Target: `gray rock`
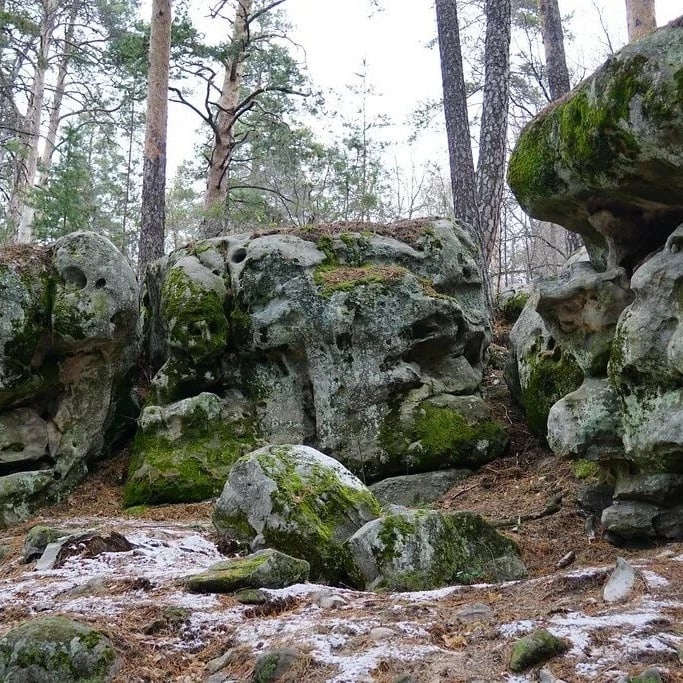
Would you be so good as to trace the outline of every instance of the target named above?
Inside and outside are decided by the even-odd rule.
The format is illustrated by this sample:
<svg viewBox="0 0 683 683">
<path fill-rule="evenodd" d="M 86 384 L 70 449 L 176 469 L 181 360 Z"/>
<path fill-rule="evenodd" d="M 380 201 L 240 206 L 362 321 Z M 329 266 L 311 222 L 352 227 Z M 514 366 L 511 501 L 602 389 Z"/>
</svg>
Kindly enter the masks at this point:
<svg viewBox="0 0 683 683">
<path fill-rule="evenodd" d="M 412 590 L 428 590 L 454 584 L 468 584 L 483 581 L 502 581 L 521 578 L 527 573 L 519 558 L 519 551 L 514 542 L 500 535 L 480 517 L 471 513 L 445 513 L 428 510 L 413 510 L 385 516 L 367 523 L 349 539 L 348 545 L 358 571 L 363 578 L 366 589 L 385 588 L 401 591 Z M 513 556 L 515 560 L 507 562 Z"/>
<path fill-rule="evenodd" d="M 548 415 L 548 444 L 556 454 L 567 457 L 612 461 L 623 457 L 621 407 L 616 390 L 607 378 L 588 377 L 578 389 L 565 396 L 552 406 Z"/>
<path fill-rule="evenodd" d="M 579 388 L 584 379 L 583 373 L 570 351 L 561 347 L 552 335 L 536 310 L 539 298 L 539 286 L 537 283 L 532 289 L 526 305 L 510 333 L 511 354 L 505 370 L 505 379 L 512 396 L 524 408 L 530 428 L 539 435 L 546 435 L 548 415 L 552 406 L 563 397 Z"/>
<path fill-rule="evenodd" d="M 86 680 L 98 683 L 109 680 L 116 669 L 119 661 L 111 642 L 102 634 L 80 623 L 61 617 L 48 616 L 30 620 L 9 631 L 0 641 L 0 679 L 4 681 L 31 681 L 37 683 L 53 683 L 57 681 L 65 683 L 77 683 Z"/>
<path fill-rule="evenodd" d="M 518 640 L 513 646 L 509 667 L 512 672 L 518 673 L 567 651 L 569 647 L 565 641 L 553 635 L 545 629 L 540 629 Z"/>
<path fill-rule="evenodd" d="M 12 524 L 28 517 L 34 509 L 69 492 L 86 474 L 88 462 L 106 454 L 114 441 L 128 428 L 137 411 L 130 397 L 131 375 L 137 363 L 138 290 L 134 271 L 109 240 L 95 233 L 75 232 L 62 238 L 49 247 L 31 246 L 20 252 L 0 250 L 0 288 L 4 292 L 0 308 L 0 461 L 4 475 L 0 477 L 0 526 Z"/>
<path fill-rule="evenodd" d="M 683 475 L 664 472 L 637 474 L 624 473 L 620 474 L 614 493 L 615 500 L 636 500 L 663 505 L 672 504 L 680 500 L 683 495 Z"/>
<path fill-rule="evenodd" d="M 312 579 L 324 578 L 333 582 L 339 581 L 352 582 L 354 577 L 348 577 L 346 563 L 348 554 L 344 542 L 366 522 L 379 516 L 381 510 L 378 502 L 364 484 L 335 460 L 307 446 L 267 446 L 242 457 L 233 465 L 222 493 L 215 506 L 213 520 L 216 529 L 246 543 L 260 534 L 268 546 L 288 554 L 300 557 L 310 562 Z"/>
<path fill-rule="evenodd" d="M 389 640 L 397 634 L 393 629 L 386 627 L 376 627 L 371 629 L 369 634 L 369 638 L 374 641 L 384 641 Z"/>
<path fill-rule="evenodd" d="M 583 235 L 592 244 L 609 247 L 609 264 L 632 266 L 663 243 L 666 236 L 680 223 L 683 212 L 680 201 L 683 190 L 683 114 L 678 103 L 677 71 L 683 52 L 683 25 L 678 19 L 641 40 L 627 45 L 584 81 L 556 107 L 548 108 L 530 123 L 520 137 L 510 160 L 508 181 L 523 209 L 536 218 L 562 225 Z"/>
<path fill-rule="evenodd" d="M 268 588 L 275 589 L 284 588 L 293 584 L 305 582 L 308 578 L 310 567 L 308 562 L 271 549 L 265 549 L 248 556 L 234 558 L 213 564 L 204 572 L 186 578 L 185 585 L 191 591 L 201 593 L 229 593 L 244 588 Z"/>
<path fill-rule="evenodd" d="M 40 557 L 48 544 L 75 533 L 73 529 L 61 529 L 41 525 L 37 525 L 28 530 L 24 540 L 23 549 L 23 561 L 27 563 Z"/>
<path fill-rule="evenodd" d="M 151 269 L 146 284 L 145 329 L 151 356 L 163 365 L 153 380 L 154 401 L 162 406 L 201 391 L 241 391 L 255 413 L 258 434 L 268 443 L 308 443 L 331 455 L 367 479 L 434 467 L 433 463 L 422 465 L 407 448 L 412 442 L 388 449 L 385 440 L 394 427 L 392 407 L 415 387 L 424 388 L 424 399 L 441 394 L 473 394 L 481 382 L 483 353 L 490 335 L 474 245 L 463 227 L 441 220 L 426 220 L 384 227 L 368 225 L 368 233 L 325 228 L 296 229 L 278 234 L 235 235 L 199 243 L 174 253 Z"/>
<path fill-rule="evenodd" d="M 602 516 L 602 521 L 608 540 L 616 542 L 627 542 L 632 540 L 654 538 L 656 533 L 653 523 L 660 511 L 658 507 L 651 504 L 632 501 L 616 501 L 614 504 L 604 510 Z"/>
<path fill-rule="evenodd" d="M 588 514 L 600 518 L 604 510 L 612 505 L 614 491 L 614 487 L 608 484 L 600 483 L 602 484 L 590 484 L 582 487 L 579 492 L 577 502 L 580 508 Z"/>
<path fill-rule="evenodd" d="M 623 558 L 619 557 L 617 559 L 616 566 L 603 590 L 603 599 L 609 603 L 613 603 L 625 601 L 631 594 L 635 585 L 636 577 L 636 573 L 632 566 Z"/>
<path fill-rule="evenodd" d="M 291 670 L 302 657 L 302 653 L 295 648 L 284 648 L 272 649 L 265 652 L 258 657 L 251 680 L 254 683 L 267 683 L 280 680 Z"/>
<path fill-rule="evenodd" d="M 660 670 L 655 667 L 649 667 L 639 674 L 628 679 L 630 683 L 663 683 L 663 679 Z"/>
<path fill-rule="evenodd" d="M 458 609 L 454 612 L 454 616 L 458 621 L 466 623 L 475 622 L 484 622 L 489 621 L 494 618 L 495 612 L 487 605 L 483 603 L 472 603 Z"/>
<path fill-rule="evenodd" d="M 369 488 L 382 505 L 393 504 L 408 507 L 419 507 L 427 503 L 434 502 L 440 498 L 458 483 L 462 481 L 472 473 L 468 470 L 461 469 L 459 470 L 446 470 L 387 478 L 381 481 L 370 485 Z"/>
</svg>

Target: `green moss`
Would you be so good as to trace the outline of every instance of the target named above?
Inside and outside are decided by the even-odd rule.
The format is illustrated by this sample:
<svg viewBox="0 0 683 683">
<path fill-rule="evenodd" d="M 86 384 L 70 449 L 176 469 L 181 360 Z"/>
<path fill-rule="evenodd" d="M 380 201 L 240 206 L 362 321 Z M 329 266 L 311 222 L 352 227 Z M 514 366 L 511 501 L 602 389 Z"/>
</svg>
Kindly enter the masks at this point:
<svg viewBox="0 0 683 683">
<path fill-rule="evenodd" d="M 593 461 L 582 459 L 572 462 L 572 471 L 575 477 L 580 480 L 591 479 L 600 479 L 602 476 L 602 470 L 599 464 Z"/>
<path fill-rule="evenodd" d="M 368 265 L 359 267 L 322 265 L 317 267 L 314 272 L 314 282 L 321 287 L 321 296 L 329 297 L 336 292 L 348 292 L 365 285 L 376 285 L 385 286 L 403 279 L 410 274 L 408 270 L 399 266 Z"/>
<path fill-rule="evenodd" d="M 513 295 L 506 298 L 500 307 L 500 310 L 504 320 L 510 323 L 516 322 L 525 306 L 529 298 L 529 292 L 518 292 Z"/>
<path fill-rule="evenodd" d="M 530 428 L 537 434 L 544 436 L 547 432 L 547 418 L 551 407 L 563 397 L 579 388 L 583 382 L 584 374 L 571 355 L 556 347 L 555 351 L 550 355 L 546 353 L 534 353 L 533 349 L 526 359 L 529 366 L 529 372 L 527 381 L 522 387 L 522 401 Z"/>
<path fill-rule="evenodd" d="M 398 553 L 397 545 L 403 541 L 403 539 L 409 536 L 415 532 L 415 524 L 404 516 L 398 515 L 388 515 L 382 518 L 382 525 L 378 537 L 381 542 L 383 547 L 380 555 L 382 562 L 389 562 L 393 560 L 397 557 Z"/>
<path fill-rule="evenodd" d="M 516 673 L 521 672 L 530 667 L 545 661 L 568 650 L 569 648 L 566 642 L 554 636 L 545 629 L 540 629 L 518 640 L 513 647 L 509 666 L 510 670 Z"/>
<path fill-rule="evenodd" d="M 340 485 L 337 475 L 324 466 L 314 466 L 307 469 L 306 480 L 297 471 L 298 462 L 290 447 L 271 447 L 270 454 L 262 453 L 259 458 L 265 471 L 276 480 L 277 489 L 271 493 L 272 510 L 289 523 L 278 528 L 268 527 L 262 531 L 267 545 L 290 555 L 307 560 L 311 564 L 311 578 L 357 585 L 355 578 L 349 576 L 353 563 L 343 538 L 339 538 L 339 531 L 351 523 L 347 515 L 349 510 L 364 510 L 367 518 L 378 517 L 381 513 L 381 507 L 370 491 Z M 215 519 L 219 527 L 237 526 L 237 520 Z M 250 529 L 250 538 L 256 533 Z"/>
<path fill-rule="evenodd" d="M 339 265 L 339 259 L 334 249 L 333 240 L 330 236 L 324 235 L 317 240 L 316 245 L 317 249 L 325 254 L 325 259 L 322 265 L 325 266 L 332 266 Z"/>
<path fill-rule="evenodd" d="M 206 360 L 222 352 L 227 345 L 228 323 L 224 308 L 225 302 L 222 296 L 214 290 L 202 288 L 189 277 L 181 267 L 174 267 L 166 275 L 162 288 L 162 315 L 168 326 L 168 337 L 174 353 L 187 355 L 194 361 Z"/>
<path fill-rule="evenodd" d="M 123 503 L 124 507 L 170 503 L 191 502 L 206 500 L 220 493 L 229 472 L 230 466 L 241 456 L 256 445 L 255 429 L 252 421 L 247 418 L 230 422 L 208 420 L 204 411 L 197 406 L 183 427 L 183 436 L 179 439 L 171 440 L 158 433 L 146 433 L 139 429 L 134 440 L 128 480 L 124 488 Z"/>
</svg>

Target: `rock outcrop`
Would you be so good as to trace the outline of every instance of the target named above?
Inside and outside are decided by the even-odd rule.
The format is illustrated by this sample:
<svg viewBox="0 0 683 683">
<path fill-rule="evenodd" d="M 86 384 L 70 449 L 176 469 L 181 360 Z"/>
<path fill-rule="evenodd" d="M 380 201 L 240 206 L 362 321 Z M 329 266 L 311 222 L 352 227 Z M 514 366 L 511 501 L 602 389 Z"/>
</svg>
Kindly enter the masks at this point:
<svg viewBox="0 0 683 683">
<path fill-rule="evenodd" d="M 151 360 L 157 367 L 149 403 L 164 407 L 207 390 L 230 402 L 233 408 L 252 421 L 252 432 L 266 443 L 307 443 L 329 454 L 366 480 L 445 467 L 477 466 L 498 456 L 506 446 L 506 434 L 492 419 L 476 394 L 482 377 L 482 357 L 490 336 L 475 248 L 462 227 L 442 220 L 424 220 L 386 226 L 352 225 L 321 226 L 274 233 L 234 235 L 201 242 L 177 251 L 154 266 L 148 276 L 145 291 L 145 332 Z"/>
<path fill-rule="evenodd" d="M 100 457 L 122 430 L 134 426 L 135 408 L 130 399 L 130 373 L 137 365 L 138 289 L 134 272 L 112 243 L 98 234 L 81 232 L 68 235 L 47 248 L 36 245 L 26 246 L 10 245 L 0 250 L 0 482 L 0 526 L 26 518 L 36 506 L 61 495 L 84 477 L 90 460 Z"/>
<path fill-rule="evenodd" d="M 590 243 L 607 248 L 606 268 L 597 260 L 571 265 L 557 281 L 540 283 L 510 337 L 518 337 L 511 383 L 522 397 L 530 348 L 548 333 L 560 354 L 573 356 L 583 375 L 581 386 L 561 397 L 550 409 L 547 420 L 548 442 L 557 454 L 597 461 L 614 487 L 615 502 L 601 516 L 609 539 L 617 543 L 658 537 L 683 539 L 683 508 L 680 504 L 683 478 L 683 316 L 681 283 L 683 279 L 683 201 L 683 17 L 622 50 L 564 99 L 541 114 L 524 130 L 511 161 L 508 179 L 522 206 L 533 216 L 554 221 L 582 234 Z M 532 331 L 530 321 L 541 320 Z"/>
</svg>

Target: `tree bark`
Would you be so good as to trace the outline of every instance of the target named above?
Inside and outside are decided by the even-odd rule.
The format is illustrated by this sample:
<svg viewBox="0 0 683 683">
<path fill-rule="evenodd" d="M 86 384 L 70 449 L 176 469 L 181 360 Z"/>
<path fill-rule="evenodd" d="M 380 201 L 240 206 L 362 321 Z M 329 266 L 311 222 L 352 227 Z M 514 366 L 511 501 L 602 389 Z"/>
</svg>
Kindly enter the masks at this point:
<svg viewBox="0 0 683 683">
<path fill-rule="evenodd" d="M 633 42 L 647 35 L 656 29 L 655 0 L 626 0 L 627 21 L 629 42 Z"/>
<path fill-rule="evenodd" d="M 557 0 L 539 0 L 539 8 L 542 36 L 545 53 L 546 71 L 551 99 L 555 100 L 569 92 L 571 88 L 564 47 L 564 39 L 560 12 Z"/>
<path fill-rule="evenodd" d="M 171 0 L 153 0 L 150 43 L 146 127 L 144 150 L 141 227 L 138 260 L 138 272 L 141 279 L 148 263 L 162 256 L 164 251 L 166 162 L 169 70 L 172 12 Z"/>
<path fill-rule="evenodd" d="M 480 220 L 477 204 L 475 171 L 470 139 L 470 131 L 467 106 L 467 95 L 463 67 L 456 0 L 435 0 L 436 12 L 444 99 L 443 99 L 449 154 L 454 211 L 455 218 L 465 223 L 469 228 L 476 244 L 482 245 Z"/>
<path fill-rule="evenodd" d="M 25 162 L 17 177 L 10 206 L 8 221 L 15 229 L 15 241 L 22 243 L 30 242 L 32 238 L 32 227 L 34 211 L 30 201 L 30 196 L 36 177 L 38 167 L 40 135 L 44 100 L 45 96 L 46 75 L 49 67 L 49 57 L 54 35 L 56 15 L 59 5 L 58 0 L 46 0 L 43 6 L 40 30 L 40 45 L 36 59 L 34 74 L 27 113 L 24 119 L 23 145 L 25 149 Z"/>
<path fill-rule="evenodd" d="M 478 161 L 476 178 L 477 184 L 477 197 L 485 261 L 490 263 L 499 234 L 507 147 L 507 129 L 509 98 L 511 22 L 511 0 L 486 0 L 485 7 L 487 23 L 485 45 L 485 77 Z"/>
<path fill-rule="evenodd" d="M 204 198 L 204 219 L 202 227 L 202 237 L 207 238 L 219 235 L 225 231 L 227 219 L 226 206 L 229 189 L 229 181 L 230 165 L 235 145 L 234 126 L 238 116 L 237 108 L 240 103 L 240 92 L 249 37 L 249 20 L 253 5 L 253 0 L 237 0 L 237 4 L 230 49 L 221 93 L 218 103 L 218 112 L 213 123 L 214 140 L 208 172 L 207 186 Z"/>
</svg>

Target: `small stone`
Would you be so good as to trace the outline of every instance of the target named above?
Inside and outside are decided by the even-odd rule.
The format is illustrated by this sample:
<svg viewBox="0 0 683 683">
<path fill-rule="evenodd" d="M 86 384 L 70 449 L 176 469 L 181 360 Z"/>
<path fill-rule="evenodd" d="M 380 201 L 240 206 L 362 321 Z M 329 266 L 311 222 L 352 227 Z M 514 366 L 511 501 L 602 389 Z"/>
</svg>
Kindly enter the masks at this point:
<svg viewBox="0 0 683 683">
<path fill-rule="evenodd" d="M 618 556 L 616 566 L 603 590 L 603 599 L 607 602 L 611 603 L 618 602 L 625 600 L 632 591 L 635 584 L 636 577 L 636 573 L 632 566 L 623 558 Z"/>
<path fill-rule="evenodd" d="M 260 589 L 245 588 L 236 592 L 234 596 L 238 603 L 249 605 L 260 605 L 265 604 L 268 600 L 268 596 Z"/>
<path fill-rule="evenodd" d="M 540 629 L 520 639 L 514 644 L 509 666 L 511 671 L 517 673 L 567 651 L 568 647 L 567 643 L 544 629 Z"/>
<path fill-rule="evenodd" d="M 233 657 L 233 649 L 229 649 L 221 656 L 211 660 L 207 664 L 207 670 L 210 674 L 214 674 L 224 668 L 232 661 Z"/>
<path fill-rule="evenodd" d="M 467 605 L 457 610 L 454 614 L 455 618 L 463 622 L 470 622 L 487 621 L 493 618 L 495 614 L 493 610 L 487 605 L 483 603 L 472 603 L 474 604 Z"/>
<path fill-rule="evenodd" d="M 638 675 L 630 678 L 628 683 L 664 683 L 662 678 L 659 670 L 655 667 L 650 667 Z"/>
<path fill-rule="evenodd" d="M 278 681 L 286 675 L 296 663 L 301 656 L 301 652 L 294 648 L 280 648 L 266 651 L 257 659 L 252 677 L 252 683 L 269 683 L 273 681 Z"/>
<path fill-rule="evenodd" d="M 330 592 L 324 591 L 325 592 L 316 593 L 313 597 L 313 602 L 322 609 L 337 609 L 348 604 L 346 600 L 342 596 L 334 594 Z"/>
<path fill-rule="evenodd" d="M 376 627 L 370 630 L 369 636 L 371 640 L 379 641 L 383 640 L 387 640 L 394 636 L 395 632 L 393 629 L 385 627 Z"/>
<path fill-rule="evenodd" d="M 576 558 L 575 552 L 572 550 L 567 553 L 557 562 L 556 567 L 558 569 L 566 568 L 574 562 Z"/>
<path fill-rule="evenodd" d="M 538 679 L 539 683 L 565 683 L 565 681 L 556 677 L 550 670 L 546 668 L 542 668 L 538 674 Z"/>
</svg>

